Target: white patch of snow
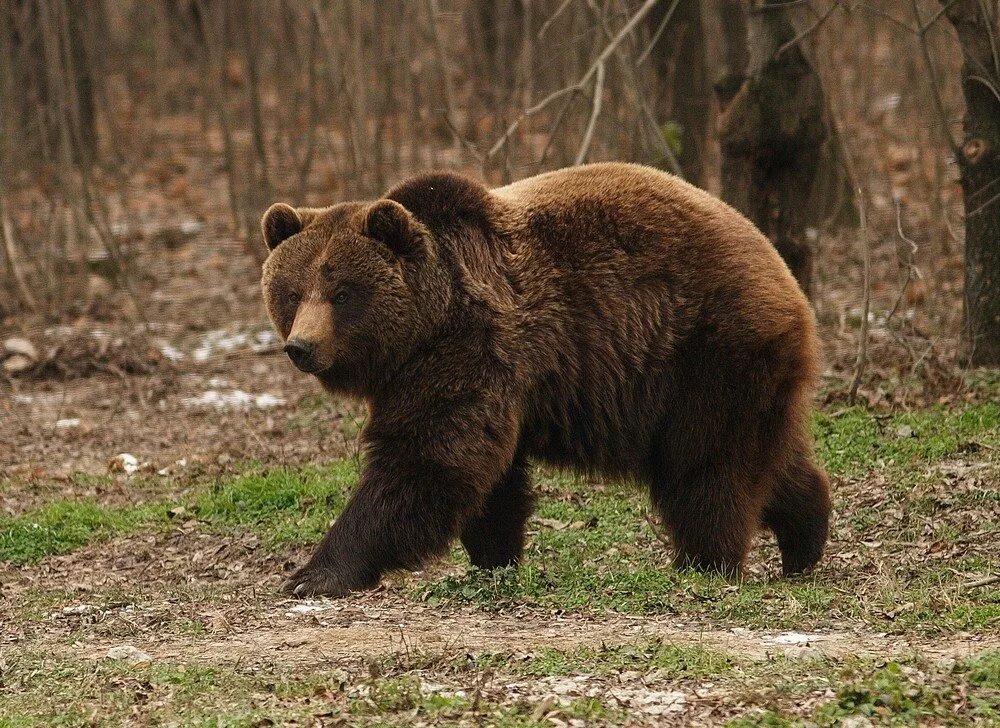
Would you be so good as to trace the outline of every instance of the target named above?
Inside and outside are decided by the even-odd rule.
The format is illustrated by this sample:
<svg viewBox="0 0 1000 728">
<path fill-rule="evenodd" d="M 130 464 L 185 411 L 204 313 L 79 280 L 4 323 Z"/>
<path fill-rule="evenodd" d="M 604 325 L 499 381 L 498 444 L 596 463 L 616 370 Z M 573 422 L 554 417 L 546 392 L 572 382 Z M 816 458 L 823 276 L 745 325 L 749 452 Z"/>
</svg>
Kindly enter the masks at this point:
<svg viewBox="0 0 1000 728">
<path fill-rule="evenodd" d="M 285 404 L 285 399 L 276 395 L 268 393 L 254 395 L 238 389 L 234 389 L 224 392 L 214 389 L 208 389 L 199 396 L 182 398 L 181 403 L 186 406 L 193 407 L 213 407 L 217 409 L 245 408 L 252 407 L 259 409 L 268 409 Z"/>
</svg>

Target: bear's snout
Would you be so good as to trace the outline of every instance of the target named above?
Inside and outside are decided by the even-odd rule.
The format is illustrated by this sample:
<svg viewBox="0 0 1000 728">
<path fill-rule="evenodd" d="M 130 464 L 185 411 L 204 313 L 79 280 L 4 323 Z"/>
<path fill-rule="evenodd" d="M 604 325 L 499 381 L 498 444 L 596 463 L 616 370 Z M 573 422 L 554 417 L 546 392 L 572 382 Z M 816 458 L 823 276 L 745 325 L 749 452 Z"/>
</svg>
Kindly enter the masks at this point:
<svg viewBox="0 0 1000 728">
<path fill-rule="evenodd" d="M 306 373 L 311 373 L 316 370 L 314 359 L 314 355 L 316 347 L 314 343 L 302 340 L 297 338 L 288 339 L 284 347 L 284 351 L 289 357 L 292 362 L 297 368 Z"/>
</svg>

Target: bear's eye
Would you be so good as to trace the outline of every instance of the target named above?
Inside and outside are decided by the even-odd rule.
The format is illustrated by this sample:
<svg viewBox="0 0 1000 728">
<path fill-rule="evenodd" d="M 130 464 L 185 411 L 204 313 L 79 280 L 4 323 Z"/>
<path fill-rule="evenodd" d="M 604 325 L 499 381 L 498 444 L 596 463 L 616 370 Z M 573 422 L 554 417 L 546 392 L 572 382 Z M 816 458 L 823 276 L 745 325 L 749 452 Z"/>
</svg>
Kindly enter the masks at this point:
<svg viewBox="0 0 1000 728">
<path fill-rule="evenodd" d="M 348 293 L 343 290 L 336 293 L 333 297 L 333 303 L 338 304 L 342 304 L 346 302 L 348 298 Z"/>
<path fill-rule="evenodd" d="M 300 294 L 294 291 L 291 291 L 286 294 L 286 298 L 287 302 L 291 305 L 298 305 L 301 300 Z"/>
</svg>

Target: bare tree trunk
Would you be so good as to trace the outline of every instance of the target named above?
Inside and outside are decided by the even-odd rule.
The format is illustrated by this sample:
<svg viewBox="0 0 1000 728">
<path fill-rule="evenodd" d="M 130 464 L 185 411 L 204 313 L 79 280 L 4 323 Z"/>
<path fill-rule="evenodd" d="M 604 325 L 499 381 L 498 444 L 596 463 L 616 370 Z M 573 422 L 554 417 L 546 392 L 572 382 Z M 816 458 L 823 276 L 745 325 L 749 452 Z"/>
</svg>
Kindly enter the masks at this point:
<svg viewBox="0 0 1000 728">
<path fill-rule="evenodd" d="M 475 98 L 489 115 L 493 124 L 499 124 L 503 113 L 515 90 L 519 58 L 523 57 L 521 45 L 525 38 L 525 11 L 523 0 L 470 0 L 465 7 L 465 21 L 469 42 L 469 65 Z M 475 140 L 476 132 L 474 115 L 470 114 L 466 134 Z"/>
<path fill-rule="evenodd" d="M 722 31 L 722 39 L 725 70 L 714 86 L 720 114 L 724 120 L 730 105 L 745 83 L 749 64 L 747 17 L 744 0 L 717 0 L 717 10 Z M 749 198 L 750 192 L 749 182 L 751 163 L 747 156 L 731 153 L 722 153 L 720 165 L 720 184 L 723 198 L 737 209 L 746 213 L 750 208 Z"/>
<path fill-rule="evenodd" d="M 813 244 L 807 235 L 812 192 L 823 157 L 823 147 L 830 134 L 820 80 L 797 42 L 795 29 L 787 17 L 784 0 L 765 0 L 748 18 L 750 66 L 747 79 L 730 100 L 720 118 L 720 139 L 723 158 L 722 197 L 750 218 L 771 240 L 806 293 L 811 294 L 814 255 Z"/>
<path fill-rule="evenodd" d="M 703 186 L 708 133 L 712 120 L 711 88 L 709 83 L 702 15 L 702 3 L 682 0 L 675 5 L 674 0 L 660 0 L 646 19 L 654 40 L 651 55 L 657 75 L 666 84 L 666 91 L 657 110 L 660 123 L 672 122 L 679 126 L 679 151 L 677 159 L 685 178 L 694 184 Z"/>
<path fill-rule="evenodd" d="M 996 3 L 977 0 L 942 2 L 946 15 L 956 30 L 963 51 L 962 86 L 966 104 L 963 142 L 956 153 L 964 196 L 966 237 L 965 242 L 965 309 L 967 346 L 969 363 L 975 365 L 1000 365 L 1000 51 L 1000 9 Z"/>
</svg>

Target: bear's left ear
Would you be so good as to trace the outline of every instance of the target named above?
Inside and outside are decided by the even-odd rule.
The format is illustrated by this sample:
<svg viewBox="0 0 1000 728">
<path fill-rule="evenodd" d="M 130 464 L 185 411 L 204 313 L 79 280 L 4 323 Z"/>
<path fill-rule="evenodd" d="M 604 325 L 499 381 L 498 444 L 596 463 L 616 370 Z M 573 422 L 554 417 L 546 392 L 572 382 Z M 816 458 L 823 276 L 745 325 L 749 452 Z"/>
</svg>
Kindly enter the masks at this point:
<svg viewBox="0 0 1000 728">
<path fill-rule="evenodd" d="M 263 217 L 261 223 L 263 238 L 269 250 L 273 250 L 285 240 L 302 231 L 304 222 L 295 209 L 284 203 L 275 203 L 268 208 Z"/>
<path fill-rule="evenodd" d="M 394 200 L 380 199 L 371 205 L 365 215 L 363 234 L 367 237 L 380 241 L 392 250 L 399 257 L 416 254 L 420 248 L 420 235 L 416 227 L 416 221 L 408 210 Z"/>
</svg>

